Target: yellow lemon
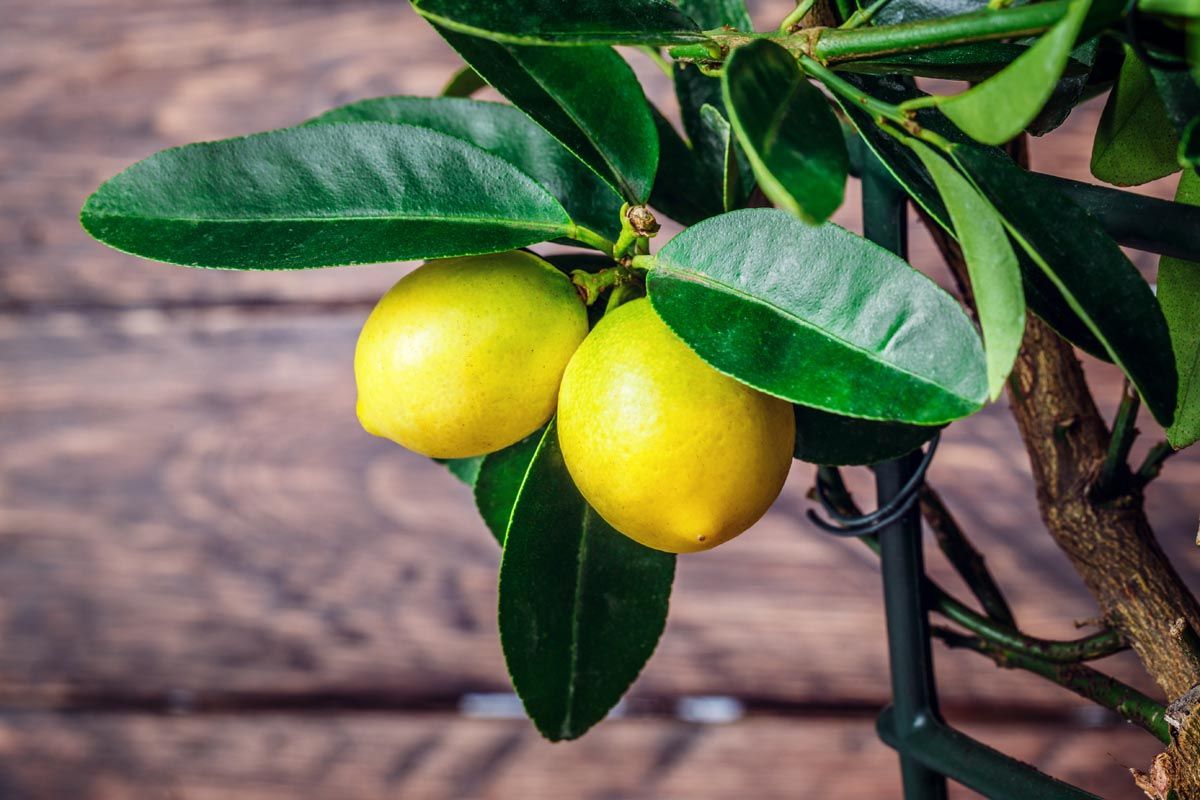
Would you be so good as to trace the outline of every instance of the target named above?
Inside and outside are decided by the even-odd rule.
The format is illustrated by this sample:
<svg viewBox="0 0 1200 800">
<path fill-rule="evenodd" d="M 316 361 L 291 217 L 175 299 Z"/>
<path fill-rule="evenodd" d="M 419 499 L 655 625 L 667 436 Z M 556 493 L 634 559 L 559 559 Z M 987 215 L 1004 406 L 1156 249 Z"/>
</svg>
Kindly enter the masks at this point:
<svg viewBox="0 0 1200 800">
<path fill-rule="evenodd" d="M 792 461 L 795 425 L 791 404 L 753 389 L 715 370 L 702 360 L 665 326 L 646 300 L 634 300 L 607 314 L 571 358 L 560 388 L 557 425 L 560 445 L 567 468 L 584 497 L 611 526 L 648 547 L 678 553 L 709 549 L 742 533 L 762 516 L 781 491 Z"/>
<path fill-rule="evenodd" d="M 366 431 L 431 457 L 460 458 L 492 452 L 513 444 L 542 426 L 554 413 L 558 388 L 565 366 L 588 331 L 587 311 L 568 277 L 543 260 L 527 252 L 514 252 L 427 262 L 399 281 L 376 305 L 359 336 L 355 356 L 359 419 Z"/>
</svg>

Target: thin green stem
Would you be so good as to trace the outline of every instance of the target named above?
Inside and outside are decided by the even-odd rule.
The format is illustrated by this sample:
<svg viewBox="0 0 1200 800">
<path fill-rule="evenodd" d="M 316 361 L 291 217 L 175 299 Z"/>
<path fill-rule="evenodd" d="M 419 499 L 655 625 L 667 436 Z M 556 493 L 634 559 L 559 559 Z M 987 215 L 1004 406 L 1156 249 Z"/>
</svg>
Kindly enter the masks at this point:
<svg viewBox="0 0 1200 800">
<path fill-rule="evenodd" d="M 1108 451 L 1094 485 L 1093 496 L 1100 500 L 1115 497 L 1129 478 L 1128 454 L 1138 433 L 1136 421 L 1140 405 L 1140 396 L 1127 378 L 1123 384 L 1122 396 L 1113 425 Z"/>
<path fill-rule="evenodd" d="M 631 269 L 642 271 L 646 271 L 654 267 L 656 263 L 656 256 L 640 254 L 633 256 L 630 260 L 630 265 Z"/>
<path fill-rule="evenodd" d="M 575 270 L 571 272 L 571 280 L 586 304 L 590 306 L 596 302 L 604 291 L 619 285 L 622 281 L 622 269 L 615 266 L 590 273 L 584 270 Z"/>
<path fill-rule="evenodd" d="M 821 63 L 807 55 L 799 54 L 796 59 L 805 72 L 818 80 L 833 92 L 849 102 L 864 108 L 876 116 L 905 125 L 909 123 L 909 118 L 896 106 L 873 97 L 865 93 Z"/>
<path fill-rule="evenodd" d="M 937 492 L 927 484 L 920 489 L 919 501 L 922 514 L 943 553 L 977 599 L 989 618 L 1015 628 L 1015 619 L 1007 600 L 990 572 L 982 555 L 970 541 Z"/>
<path fill-rule="evenodd" d="M 568 232 L 567 237 L 592 247 L 603 252 L 607 255 L 612 256 L 614 251 L 614 243 L 601 235 L 585 227 L 573 223 Z"/>
<path fill-rule="evenodd" d="M 795 28 L 799 26 L 803 17 L 809 13 L 815 4 L 815 0 L 799 0 L 795 9 L 786 16 L 781 22 L 779 26 L 779 30 L 785 33 L 790 33 Z"/>
<path fill-rule="evenodd" d="M 1138 488 L 1143 488 L 1157 477 L 1161 472 L 1163 463 L 1177 452 L 1170 443 L 1164 440 L 1157 443 L 1150 449 L 1135 475 L 1135 483 Z"/>
<path fill-rule="evenodd" d="M 855 11 L 838 29 L 841 30 L 851 30 L 859 27 L 871 21 L 875 15 L 892 0 L 874 0 L 874 2 L 866 8 Z"/>
<path fill-rule="evenodd" d="M 650 46 L 640 46 L 636 48 L 649 57 L 660 69 L 668 78 L 673 77 L 673 64 L 669 59 L 665 58 L 658 47 Z"/>
<path fill-rule="evenodd" d="M 1062 686 L 1097 704 L 1112 710 L 1128 721 L 1142 728 L 1167 745 L 1171 742 L 1170 729 L 1165 719 L 1165 708 L 1154 700 L 1122 682 L 1084 665 L 1075 663 L 1058 663 L 1001 648 L 979 637 L 965 636 L 949 629 L 935 627 L 932 633 L 950 647 L 969 649 L 989 657 L 1000 667 L 1024 670 L 1038 675 Z"/>
<path fill-rule="evenodd" d="M 822 30 L 807 53 L 826 63 L 867 58 L 896 53 L 914 52 L 964 43 L 1029 36 L 1043 32 L 1059 21 L 1066 13 L 1068 0 L 1049 0 L 1006 9 L 985 11 L 886 26 Z"/>
</svg>

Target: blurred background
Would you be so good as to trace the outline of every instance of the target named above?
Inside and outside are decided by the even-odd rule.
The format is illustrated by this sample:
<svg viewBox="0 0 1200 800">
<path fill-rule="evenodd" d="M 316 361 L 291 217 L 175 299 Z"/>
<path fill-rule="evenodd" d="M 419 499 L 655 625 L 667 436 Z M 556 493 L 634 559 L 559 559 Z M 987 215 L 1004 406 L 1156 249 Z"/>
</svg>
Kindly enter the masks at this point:
<svg viewBox="0 0 1200 800">
<path fill-rule="evenodd" d="M 860 544 L 822 535 L 803 518 L 813 472 L 797 464 L 784 495 L 757 528 L 715 552 L 681 558 L 668 629 L 652 661 L 617 715 L 577 742 L 553 745 L 540 740 L 509 692 L 494 621 L 498 548 L 474 512 L 469 491 L 439 466 L 362 432 L 355 419 L 352 355 L 358 329 L 377 297 L 407 269 L 394 265 L 273 274 L 194 271 L 140 261 L 88 240 L 75 219 L 84 199 L 105 177 L 163 147 L 294 124 L 338 104 L 378 94 L 436 94 L 459 61 L 401 0 L 0 0 L 0 799 L 309 798 L 692 800 L 899 797 L 896 758 L 874 738 L 873 717 L 890 695 L 875 556 Z M 1037 517 L 1026 456 L 1003 403 L 949 429 L 929 477 L 989 559 L 1028 632 L 1069 638 L 1098 611 Z M 937 667 L 948 718 L 987 742 L 1106 797 L 1137 798 L 1125 767 L 1147 767 L 1157 742 L 1050 684 L 938 646 Z M 1194 542 L 1200 508 L 1200 458 L 1171 459 L 1147 499 L 1161 541 L 1192 585 L 1200 589 L 1200 555 Z M 1084 180 L 1099 105 L 1092 103 L 1033 149 L 1034 168 Z M 1107 414 L 1119 399 L 1120 381 L 1110 368 L 1089 364 L 1094 390 Z M 674 108 L 667 80 L 632 54 L 653 101 Z M 1127 654 L 1100 666 L 1158 696 Z M 944 280 L 928 238 L 914 231 L 913 261 Z M 760 28 L 773 27 L 792 6 L 773 0 L 751 6 Z M 929 555 L 935 577 L 966 594 L 934 552 Z M 838 220 L 857 228 L 856 186 Z M 1146 419 L 1136 458 L 1161 434 Z M 1169 198 L 1171 179 L 1143 189 Z M 853 485 L 867 493 L 870 476 L 860 469 Z M 1134 254 L 1151 278 L 1156 259 Z"/>
</svg>

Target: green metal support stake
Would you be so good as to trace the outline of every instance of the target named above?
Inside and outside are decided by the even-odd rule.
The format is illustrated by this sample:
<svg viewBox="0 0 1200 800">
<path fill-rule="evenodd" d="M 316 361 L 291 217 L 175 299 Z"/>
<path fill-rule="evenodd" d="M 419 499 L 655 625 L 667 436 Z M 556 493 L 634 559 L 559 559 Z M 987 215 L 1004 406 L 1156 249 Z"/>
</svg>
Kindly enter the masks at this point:
<svg viewBox="0 0 1200 800">
<path fill-rule="evenodd" d="M 938 708 L 928 617 L 929 599 L 924 596 L 925 577 L 919 509 L 915 507 L 879 531 L 881 565 L 894 705 L 883 711 L 876 726 L 882 740 L 899 752 L 905 800 L 946 800 L 947 776 L 994 800 L 1100 800 L 1094 795 L 1045 775 L 1031 766 L 1003 754 L 950 727 L 941 718 Z M 871 157 L 862 169 L 864 228 L 866 237 L 900 255 L 906 256 L 906 197 L 880 163 Z M 876 466 L 877 499 L 881 506 L 897 496 L 921 463 L 918 452 Z"/>
</svg>

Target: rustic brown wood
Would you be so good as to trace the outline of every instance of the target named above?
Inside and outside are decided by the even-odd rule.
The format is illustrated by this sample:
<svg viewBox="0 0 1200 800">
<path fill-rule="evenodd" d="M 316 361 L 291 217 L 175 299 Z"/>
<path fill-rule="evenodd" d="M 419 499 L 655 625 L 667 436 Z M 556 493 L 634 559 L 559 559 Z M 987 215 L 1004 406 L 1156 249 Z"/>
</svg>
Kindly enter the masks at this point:
<svg viewBox="0 0 1200 800">
<path fill-rule="evenodd" d="M 152 703 L 178 696 L 193 704 L 229 705 L 241 697 L 291 706 L 316 693 L 399 707 L 455 697 L 464 690 L 507 687 L 494 624 L 496 547 L 471 509 L 469 493 L 438 466 L 360 431 L 354 418 L 351 364 L 354 337 L 365 311 L 281 314 L 228 310 L 0 316 L 0 586 L 0 698 L 9 703 L 101 702 L 105 697 Z M 777 506 L 757 528 L 714 553 L 682 559 L 668 633 L 637 688 L 650 696 L 731 692 L 762 703 L 877 704 L 886 700 L 887 685 L 876 565 L 865 547 L 818 533 L 803 518 L 811 474 L 798 466 Z M 1031 503 L 1028 471 L 1013 424 L 996 408 L 951 428 L 930 477 L 976 537 L 1028 630 L 1046 636 L 1077 636 L 1072 621 L 1097 614 L 1076 577 L 1042 531 Z M 966 653 L 938 653 L 949 704 L 998 703 L 1014 708 L 1060 708 L 1076 702 L 1056 687 L 988 665 Z M 1191 541 L 1195 513 L 1186 501 L 1200 466 L 1184 455 L 1170 463 L 1155 491 L 1163 532 L 1190 578 L 1199 574 Z M 935 578 L 967 597 L 948 569 L 931 553 Z M 1129 659 L 1116 658 L 1113 669 L 1136 684 L 1139 672 Z"/>
<path fill-rule="evenodd" d="M 577 742 L 549 745 L 523 720 L 466 720 L 449 715 L 333 714 L 202 715 L 198 716 L 0 714 L 0 794 L 22 800 L 218 800 L 372 800 L 468 800 L 592 798 L 742 800 L 794 800 L 798 798 L 897 798 L 899 793 L 894 754 L 879 743 L 864 718 L 748 718 L 732 725 L 702 726 L 667 720 L 610 720 Z M 1148 758 L 1154 750 L 1139 732 L 1126 728 L 1100 729 L 989 725 L 972 727 L 973 735 L 1112 800 L 1134 800 L 1139 796 L 1119 759 L 1125 754 Z M 959 800 L 978 796 L 961 788 L 951 794 Z"/>
</svg>

